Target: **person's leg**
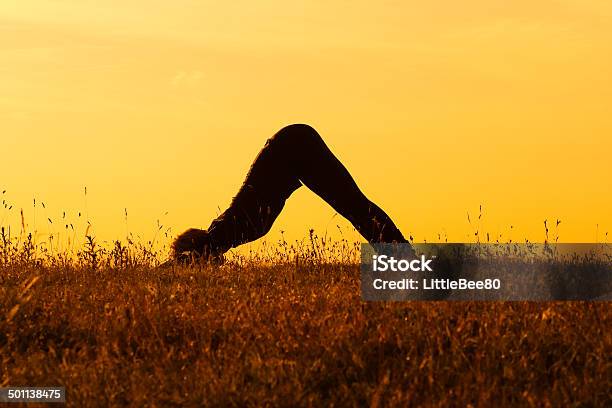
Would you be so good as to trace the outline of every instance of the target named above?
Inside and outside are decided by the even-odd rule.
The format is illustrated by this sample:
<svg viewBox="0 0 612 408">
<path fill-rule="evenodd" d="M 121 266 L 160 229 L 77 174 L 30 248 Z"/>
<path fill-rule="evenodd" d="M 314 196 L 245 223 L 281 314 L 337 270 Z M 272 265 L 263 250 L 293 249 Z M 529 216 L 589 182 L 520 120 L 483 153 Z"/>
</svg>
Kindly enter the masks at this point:
<svg viewBox="0 0 612 408">
<path fill-rule="evenodd" d="M 338 213 L 347 218 L 368 242 L 407 242 L 402 234 L 385 212 L 365 197 L 347 170 L 328 148 L 318 133 L 309 125 L 295 124 L 283 128 L 268 141 L 253 163 L 241 188 L 226 211 L 213 221 L 207 231 L 191 229 L 179 236 L 173 246 L 176 254 L 186 251 L 194 251 L 200 254 L 204 252 L 201 247 L 208 247 L 212 253 L 222 253 L 233 247 L 257 239 L 266 234 L 281 211 L 286 200 L 302 183 L 330 204 Z"/>
<path fill-rule="evenodd" d="M 340 214 L 350 221 L 360 234 L 370 243 L 381 242 L 406 242 L 404 236 L 386 213 L 363 194 L 343 164 L 335 157 L 316 130 L 307 125 L 296 124 L 285 127 L 274 136 L 283 154 L 300 181 L 327 202 Z"/>
</svg>

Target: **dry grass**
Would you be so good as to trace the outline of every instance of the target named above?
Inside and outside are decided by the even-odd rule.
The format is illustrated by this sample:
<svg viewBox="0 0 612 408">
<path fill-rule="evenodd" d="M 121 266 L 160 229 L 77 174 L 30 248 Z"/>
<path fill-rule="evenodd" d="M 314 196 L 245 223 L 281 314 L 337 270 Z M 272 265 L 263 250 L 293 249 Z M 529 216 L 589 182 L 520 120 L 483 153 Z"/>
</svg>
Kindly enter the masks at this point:
<svg viewBox="0 0 612 408">
<path fill-rule="evenodd" d="M 69 406 L 241 406 L 248 405 L 313 406 L 329 405 L 352 406 L 414 405 L 445 406 L 609 406 L 612 402 L 612 340 L 609 329 L 612 325 L 609 303 L 567 302 L 563 303 L 441 302 L 369 303 L 360 301 L 358 265 L 319 259 L 313 245 L 310 251 L 298 251 L 302 260 L 288 259 L 276 266 L 240 259 L 222 267 L 198 266 L 191 268 L 157 269 L 137 261 L 113 264 L 110 250 L 93 265 L 86 262 L 56 264 L 31 260 L 5 262 L 0 268 L 0 386 L 65 385 Z"/>
</svg>

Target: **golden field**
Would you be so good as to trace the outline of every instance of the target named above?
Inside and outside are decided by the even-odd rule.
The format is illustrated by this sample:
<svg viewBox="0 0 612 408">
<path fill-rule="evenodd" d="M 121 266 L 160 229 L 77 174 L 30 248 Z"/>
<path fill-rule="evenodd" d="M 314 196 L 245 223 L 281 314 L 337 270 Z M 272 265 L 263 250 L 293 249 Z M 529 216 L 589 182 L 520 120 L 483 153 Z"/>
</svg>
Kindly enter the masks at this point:
<svg viewBox="0 0 612 408">
<path fill-rule="evenodd" d="M 234 259 L 221 266 L 205 265 L 160 268 L 144 262 L 143 248 L 120 251 L 83 251 L 76 260 L 38 260 L 24 256 L 22 249 L 3 259 L 0 273 L 0 386 L 66 386 L 68 406 L 391 406 L 609 406 L 612 401 L 612 341 L 609 302 L 361 302 L 358 263 L 349 260 L 358 248 L 343 242 L 325 246 L 269 247 L 278 261 L 275 266 L 261 253 Z M 98 254 L 92 264 L 91 252 Z"/>
</svg>

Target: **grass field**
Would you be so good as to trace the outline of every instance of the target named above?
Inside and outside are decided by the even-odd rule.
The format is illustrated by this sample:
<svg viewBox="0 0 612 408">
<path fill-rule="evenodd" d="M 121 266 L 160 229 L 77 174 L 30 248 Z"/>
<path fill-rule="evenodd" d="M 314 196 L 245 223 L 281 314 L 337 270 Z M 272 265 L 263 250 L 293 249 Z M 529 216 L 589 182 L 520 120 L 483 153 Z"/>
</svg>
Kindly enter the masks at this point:
<svg viewBox="0 0 612 408">
<path fill-rule="evenodd" d="M 607 302 L 528 303 L 524 302 L 363 302 L 360 298 L 358 264 L 340 262 L 338 258 L 314 261 L 315 253 L 274 266 L 261 260 L 234 261 L 222 266 L 156 268 L 124 258 L 116 249 L 92 261 L 91 255 L 81 254 L 81 263 L 37 261 L 13 253 L 0 268 L 0 386 L 66 386 L 68 406 L 235 406 L 264 405 L 287 406 L 418 406 L 610 406 L 612 402 L 612 315 Z"/>
</svg>

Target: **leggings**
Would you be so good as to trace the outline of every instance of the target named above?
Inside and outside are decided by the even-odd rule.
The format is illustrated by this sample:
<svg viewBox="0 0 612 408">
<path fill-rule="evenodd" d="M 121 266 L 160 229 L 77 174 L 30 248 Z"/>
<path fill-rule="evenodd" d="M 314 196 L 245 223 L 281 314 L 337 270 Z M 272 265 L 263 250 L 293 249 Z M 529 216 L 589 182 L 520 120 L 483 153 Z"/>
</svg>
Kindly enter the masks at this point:
<svg viewBox="0 0 612 408">
<path fill-rule="evenodd" d="M 266 234 L 281 211 L 287 198 L 303 184 L 323 199 L 336 211 L 351 222 L 358 232 L 370 243 L 387 242 L 407 242 L 401 232 L 386 213 L 363 194 L 347 170 L 328 148 L 321 137 L 312 127 L 302 124 L 293 124 L 282 129 L 269 139 L 254 161 L 241 188 L 226 211 L 213 221 L 208 229 L 209 241 L 215 251 L 222 253 L 233 247 L 255 240 Z"/>
</svg>

